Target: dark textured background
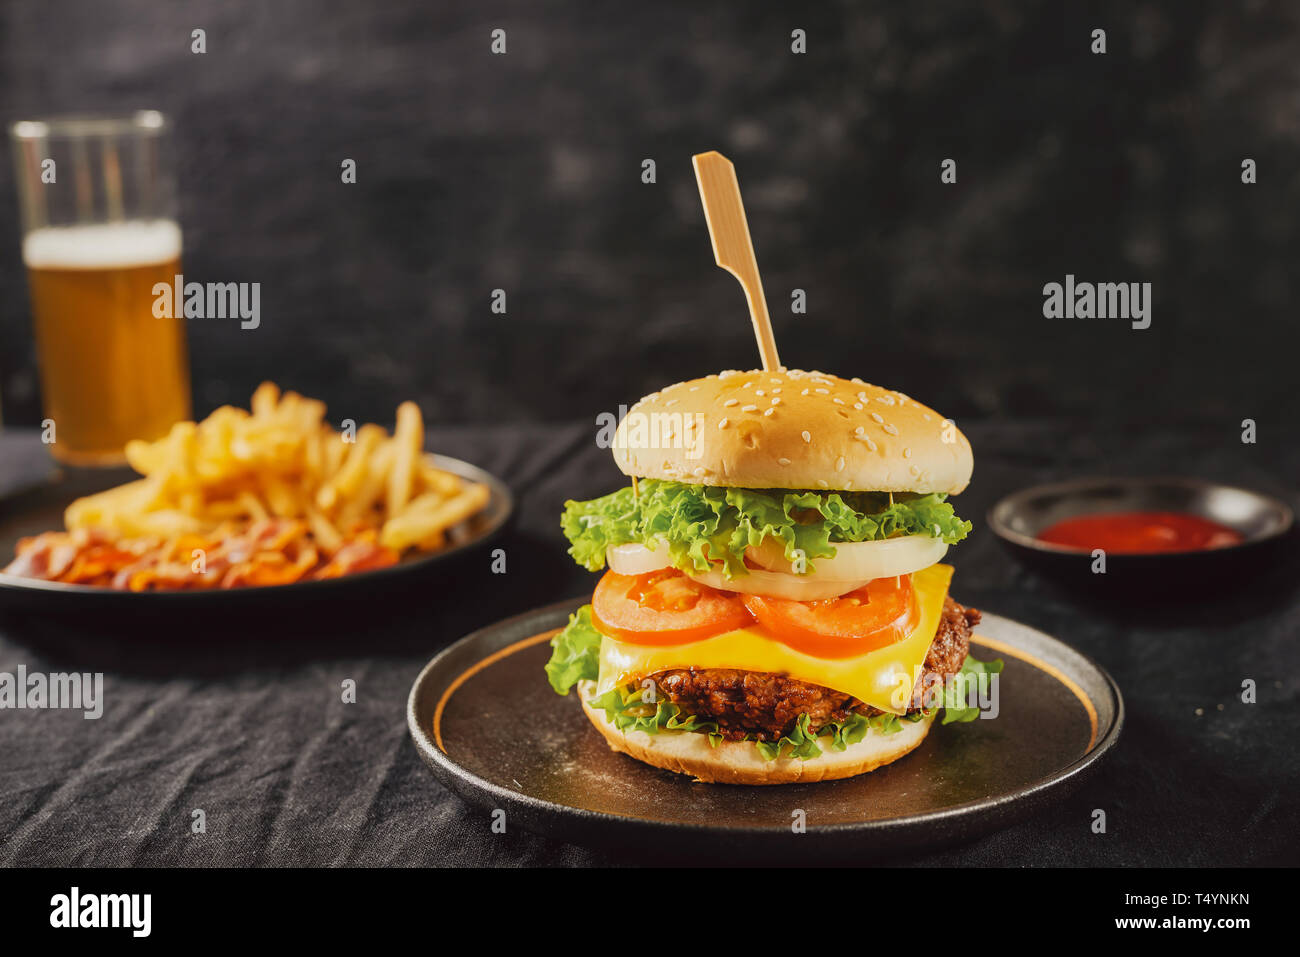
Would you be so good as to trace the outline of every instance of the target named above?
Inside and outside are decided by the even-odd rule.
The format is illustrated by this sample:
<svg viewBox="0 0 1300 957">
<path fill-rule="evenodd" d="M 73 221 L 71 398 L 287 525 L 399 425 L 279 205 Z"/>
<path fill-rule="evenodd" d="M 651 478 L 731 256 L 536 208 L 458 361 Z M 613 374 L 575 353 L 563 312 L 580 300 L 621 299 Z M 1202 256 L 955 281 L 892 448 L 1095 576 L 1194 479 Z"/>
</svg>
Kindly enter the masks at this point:
<svg viewBox="0 0 1300 957">
<path fill-rule="evenodd" d="M 1063 7 L 1059 2 L 782 5 L 356 2 L 352 0 L 191 0 L 13 1 L 0 5 L 0 116 L 7 120 L 55 111 L 159 107 L 176 119 L 189 279 L 262 282 L 263 328 L 190 322 L 197 411 L 246 398 L 264 377 L 327 399 L 336 415 L 387 420 L 399 399 L 416 396 L 432 422 L 565 419 L 613 408 L 669 381 L 757 362 L 740 289 L 712 261 L 689 156 L 716 147 L 736 160 L 784 361 L 897 386 L 957 418 L 1050 413 L 1086 419 L 1092 429 L 1194 421 L 1234 429 L 1244 416 L 1281 423 L 1294 413 L 1295 313 L 1300 126 L 1300 10 L 1292 3 L 1121 2 Z M 37 421 L 36 381 L 16 226 L 0 242 L 0 375 L 9 422 Z M 1041 287 L 1069 271 L 1084 279 L 1154 283 L 1154 327 L 1135 333 L 1123 322 L 1044 320 Z M 10 162 L 0 162 L 0 223 L 16 219 Z M 808 290 L 809 315 L 790 316 L 791 288 Z M 1110 53 L 1089 53 L 1089 30 L 1107 28 Z M 939 161 L 958 159 L 958 185 L 939 184 Z M 1240 184 L 1241 158 L 1259 161 L 1259 185 Z M 508 29 L 508 55 L 488 53 L 492 28 Z M 508 316 L 489 313 L 493 287 L 509 292 Z M 339 183 L 342 158 L 358 161 L 358 185 Z M 208 53 L 191 55 L 189 31 L 207 29 Z M 808 31 L 808 54 L 789 53 L 793 27 Z M 640 183 L 640 162 L 657 159 L 658 184 Z"/>
</svg>

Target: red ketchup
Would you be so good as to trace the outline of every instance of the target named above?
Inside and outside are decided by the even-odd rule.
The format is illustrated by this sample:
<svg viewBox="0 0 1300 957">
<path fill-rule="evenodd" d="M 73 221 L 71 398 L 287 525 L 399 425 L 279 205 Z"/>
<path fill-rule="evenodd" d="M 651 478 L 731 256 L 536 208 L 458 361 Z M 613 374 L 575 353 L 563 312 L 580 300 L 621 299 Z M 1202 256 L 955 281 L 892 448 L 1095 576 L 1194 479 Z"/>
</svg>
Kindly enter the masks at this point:
<svg viewBox="0 0 1300 957">
<path fill-rule="evenodd" d="M 1051 544 L 1090 551 L 1097 548 L 1116 554 L 1177 552 L 1213 549 L 1239 544 L 1245 540 L 1240 533 L 1226 526 L 1191 514 L 1151 511 L 1147 512 L 1122 512 L 1087 515 L 1058 522 L 1040 533 L 1037 539 Z"/>
</svg>

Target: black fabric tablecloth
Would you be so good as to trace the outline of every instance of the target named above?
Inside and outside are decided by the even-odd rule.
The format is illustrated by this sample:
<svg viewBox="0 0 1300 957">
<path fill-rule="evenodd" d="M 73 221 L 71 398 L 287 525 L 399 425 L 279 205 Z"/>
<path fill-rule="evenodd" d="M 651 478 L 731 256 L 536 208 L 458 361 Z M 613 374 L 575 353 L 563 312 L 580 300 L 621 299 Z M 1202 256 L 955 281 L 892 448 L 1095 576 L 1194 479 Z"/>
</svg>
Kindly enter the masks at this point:
<svg viewBox="0 0 1300 957">
<path fill-rule="evenodd" d="M 434 652 L 479 625 L 590 589 L 593 578 L 568 560 L 556 520 L 564 498 L 594 496 L 622 484 L 607 451 L 595 447 L 593 425 L 432 431 L 429 447 L 476 462 L 504 478 L 518 493 L 519 520 L 506 541 L 507 574 L 492 575 L 487 555 L 414 595 L 379 596 L 323 623 L 297 607 L 227 625 L 139 619 L 125 637 L 96 621 L 8 620 L 0 628 L 0 671 L 105 671 L 105 705 L 99 721 L 66 711 L 0 710 L 0 865 L 581 865 L 626 863 L 599 849 L 562 845 L 528 833 L 492 834 L 489 819 L 445 791 L 423 767 L 407 734 L 403 709 L 412 680 Z M 983 525 L 984 510 L 1002 494 L 1026 484 L 1099 472 L 1187 474 L 1236 482 L 1296 500 L 1290 482 L 1300 473 L 1300 449 L 1276 437 L 1243 447 L 1235 430 L 1093 432 L 1076 425 L 1038 423 L 963 425 L 977 450 L 975 482 L 955 503 L 977 530 L 952 552 L 958 599 L 1045 630 L 1095 656 L 1118 680 L 1127 701 L 1128 722 L 1117 751 L 1081 790 L 1034 818 L 966 845 L 906 859 L 918 865 L 1194 865 L 1296 863 L 1299 859 L 1300 603 L 1293 580 L 1262 590 L 1190 595 L 1179 607 L 1121 609 L 1084 603 L 1020 569 Z M 0 435 L 0 482 L 7 488 L 49 470 L 43 449 L 29 433 Z M 1240 702 L 1244 678 L 1257 682 L 1258 703 Z M 341 702 L 341 682 L 357 681 L 357 703 Z M 1090 830 L 1096 807 L 1108 814 L 1105 835 Z M 206 833 L 191 833 L 194 809 L 205 811 Z"/>
</svg>

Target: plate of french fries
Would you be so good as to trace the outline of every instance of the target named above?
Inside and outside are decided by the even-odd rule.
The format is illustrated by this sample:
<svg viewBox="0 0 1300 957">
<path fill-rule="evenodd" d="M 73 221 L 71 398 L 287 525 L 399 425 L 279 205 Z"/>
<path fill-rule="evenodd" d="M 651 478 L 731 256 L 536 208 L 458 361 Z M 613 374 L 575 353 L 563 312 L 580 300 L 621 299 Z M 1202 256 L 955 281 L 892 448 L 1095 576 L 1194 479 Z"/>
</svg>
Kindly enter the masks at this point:
<svg viewBox="0 0 1300 957">
<path fill-rule="evenodd" d="M 424 423 L 418 405 L 406 401 L 397 408 L 394 429 L 344 420 L 337 428 L 327 420 L 325 404 L 265 382 L 255 391 L 248 410 L 224 405 L 199 422 L 178 422 L 163 439 L 129 442 L 124 453 L 137 478 L 60 503 L 62 528 L 50 528 L 49 511 L 69 489 L 51 486 L 24 493 L 27 502 L 8 502 L 0 519 L 0 548 L 13 548 L 0 578 L 2 587 L 167 594 L 308 586 L 424 564 L 484 541 L 502 528 L 512 508 L 510 492 L 500 481 L 473 465 L 425 451 Z"/>
</svg>

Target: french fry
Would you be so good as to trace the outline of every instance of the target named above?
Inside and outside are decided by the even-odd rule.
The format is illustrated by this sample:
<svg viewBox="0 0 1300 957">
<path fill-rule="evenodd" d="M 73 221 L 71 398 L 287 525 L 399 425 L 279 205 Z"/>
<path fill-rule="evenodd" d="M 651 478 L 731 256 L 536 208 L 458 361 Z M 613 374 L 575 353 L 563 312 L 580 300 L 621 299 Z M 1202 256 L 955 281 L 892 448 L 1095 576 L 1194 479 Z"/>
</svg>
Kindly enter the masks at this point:
<svg viewBox="0 0 1300 957">
<path fill-rule="evenodd" d="M 427 453 L 423 458 L 420 470 L 420 479 L 424 486 L 437 491 L 446 496 L 451 496 L 461 492 L 463 481 L 459 476 L 441 469 L 434 464 L 434 457 Z"/>
<path fill-rule="evenodd" d="M 116 526 L 126 538 L 166 538 L 183 533 L 199 533 L 202 529 L 202 524 L 197 518 L 174 509 L 162 509 L 138 514 L 125 513 L 119 516 Z"/>
<path fill-rule="evenodd" d="M 446 502 L 449 497 L 437 491 L 428 491 L 414 498 L 401 510 L 395 516 L 429 510 Z"/>
<path fill-rule="evenodd" d="M 317 542 L 325 553 L 332 555 L 340 549 L 344 543 L 343 535 L 334 527 L 326 517 L 310 504 L 306 504 L 305 507 L 308 523 Z"/>
<path fill-rule="evenodd" d="M 243 492 L 239 497 L 229 500 L 211 502 L 207 504 L 201 517 L 208 523 L 218 525 L 224 522 L 252 517 L 265 517 L 265 515 L 257 516 L 250 511 L 250 500 L 261 510 L 261 505 L 251 493 Z"/>
<path fill-rule="evenodd" d="M 274 475 L 265 475 L 262 482 L 265 499 L 274 515 L 281 518 L 295 518 L 304 515 L 304 504 L 294 488 Z"/>
<path fill-rule="evenodd" d="M 237 501 L 254 521 L 261 521 L 269 518 L 269 512 L 258 497 L 250 491 L 240 492 Z"/>
<path fill-rule="evenodd" d="M 309 484 L 315 486 L 319 486 L 324 467 L 324 452 L 322 446 L 322 436 L 318 427 L 308 430 L 304 438 L 304 466 Z"/>
<path fill-rule="evenodd" d="M 414 547 L 422 551 L 431 551 L 439 549 L 445 546 L 446 542 L 446 534 L 443 530 L 438 530 L 421 539 L 413 545 Z"/>
<path fill-rule="evenodd" d="M 142 475 L 148 475 L 161 469 L 166 459 L 165 439 L 152 443 L 139 440 L 132 440 L 126 444 L 125 453 L 128 463 L 134 469 Z"/>
<path fill-rule="evenodd" d="M 335 433 L 327 427 L 322 431 L 322 449 L 324 462 L 323 475 L 326 483 L 337 475 L 342 466 L 350 445 L 344 442 L 341 434 Z"/>
<path fill-rule="evenodd" d="M 324 403 L 318 400 L 301 397 L 298 409 L 298 416 L 296 424 L 298 431 L 304 435 L 314 434 L 321 424 L 325 414 L 326 408 Z"/>
<path fill-rule="evenodd" d="M 490 493 L 485 485 L 473 484 L 455 496 L 439 503 L 406 510 L 389 518 L 384 524 L 380 536 L 380 543 L 386 547 L 400 551 L 412 546 L 465 520 L 483 509 L 489 500 Z"/>
<path fill-rule="evenodd" d="M 410 500 L 414 479 L 415 466 L 421 455 L 424 438 L 422 418 L 418 407 L 414 402 L 402 402 L 397 409 L 395 432 L 391 443 L 394 449 L 387 485 L 386 507 L 389 515 L 395 515 Z"/>
<path fill-rule="evenodd" d="M 179 510 L 197 516 L 201 515 L 205 507 L 205 501 L 202 492 L 197 488 L 188 488 L 177 495 Z"/>
<path fill-rule="evenodd" d="M 338 526 L 346 532 L 352 530 L 375 505 L 379 501 L 385 490 L 387 473 L 390 465 L 393 450 L 392 443 L 385 443 L 372 456 L 369 469 L 364 477 L 361 485 L 346 501 L 338 513 Z"/>
<path fill-rule="evenodd" d="M 253 394 L 250 404 L 252 415 L 256 418 L 272 418 L 279 400 L 280 390 L 274 383 L 268 381 L 260 384 Z"/>
<path fill-rule="evenodd" d="M 385 431 L 377 425 L 366 424 L 360 428 L 343 464 L 331 481 L 319 490 L 316 496 L 317 505 L 328 512 L 335 507 L 339 499 L 349 498 L 355 494 L 365 480 L 378 450 L 385 438 Z"/>
</svg>

